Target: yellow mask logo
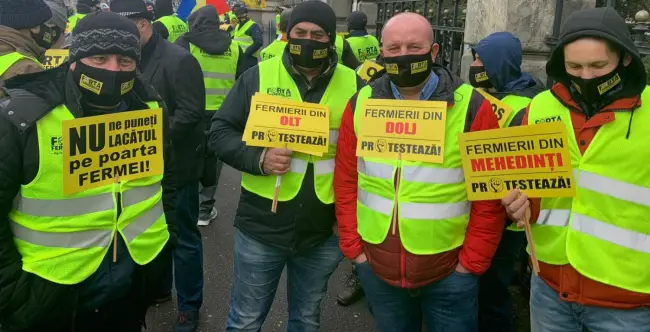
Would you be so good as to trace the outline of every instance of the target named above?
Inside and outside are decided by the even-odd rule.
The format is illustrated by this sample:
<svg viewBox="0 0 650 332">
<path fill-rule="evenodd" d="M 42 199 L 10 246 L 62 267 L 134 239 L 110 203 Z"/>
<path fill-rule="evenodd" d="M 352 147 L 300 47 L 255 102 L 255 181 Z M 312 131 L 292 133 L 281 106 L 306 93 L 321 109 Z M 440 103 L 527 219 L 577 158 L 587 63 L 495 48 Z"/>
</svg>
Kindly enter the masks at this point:
<svg viewBox="0 0 650 332">
<path fill-rule="evenodd" d="M 489 79 L 486 72 L 483 72 L 475 74 L 475 78 L 476 82 L 481 82 L 485 81 Z"/>
<path fill-rule="evenodd" d="M 326 58 L 327 56 L 327 49 L 323 49 L 319 50 L 314 50 L 313 53 L 313 59 L 319 59 Z"/>
<path fill-rule="evenodd" d="M 415 62 L 416 63 L 411 63 L 411 74 L 415 74 L 427 71 L 428 69 L 428 63 L 425 59 L 425 61 Z"/>
<path fill-rule="evenodd" d="M 290 53 L 296 55 L 300 55 L 301 51 L 301 46 L 299 45 L 290 44 Z"/>
<path fill-rule="evenodd" d="M 608 92 L 609 91 L 621 82 L 621 79 L 618 73 L 616 75 L 607 81 L 601 84 L 597 87 L 599 94 L 602 95 Z"/>
<path fill-rule="evenodd" d="M 120 91 L 121 95 L 123 95 L 131 91 L 134 85 L 134 79 L 130 80 L 121 84 Z"/>
<path fill-rule="evenodd" d="M 399 72 L 398 65 L 394 63 L 387 63 L 385 64 L 386 72 L 389 74 L 399 74 Z"/>
<path fill-rule="evenodd" d="M 91 78 L 90 77 L 85 75 L 86 74 L 81 74 L 80 81 L 79 83 L 80 87 L 84 88 L 98 95 L 100 94 L 103 84 L 102 82 Z"/>
</svg>

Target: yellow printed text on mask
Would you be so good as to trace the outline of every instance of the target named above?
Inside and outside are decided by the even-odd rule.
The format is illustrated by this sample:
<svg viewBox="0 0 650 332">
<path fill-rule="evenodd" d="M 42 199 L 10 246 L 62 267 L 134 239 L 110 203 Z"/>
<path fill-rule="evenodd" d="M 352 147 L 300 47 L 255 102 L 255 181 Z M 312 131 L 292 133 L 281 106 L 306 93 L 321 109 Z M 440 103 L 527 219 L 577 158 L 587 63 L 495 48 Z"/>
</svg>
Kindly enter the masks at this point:
<svg viewBox="0 0 650 332">
<path fill-rule="evenodd" d="M 81 74 L 80 82 L 79 83 L 80 87 L 82 87 L 98 95 L 99 95 L 101 91 L 103 86 L 102 82 L 89 77 L 84 74 Z"/>
</svg>

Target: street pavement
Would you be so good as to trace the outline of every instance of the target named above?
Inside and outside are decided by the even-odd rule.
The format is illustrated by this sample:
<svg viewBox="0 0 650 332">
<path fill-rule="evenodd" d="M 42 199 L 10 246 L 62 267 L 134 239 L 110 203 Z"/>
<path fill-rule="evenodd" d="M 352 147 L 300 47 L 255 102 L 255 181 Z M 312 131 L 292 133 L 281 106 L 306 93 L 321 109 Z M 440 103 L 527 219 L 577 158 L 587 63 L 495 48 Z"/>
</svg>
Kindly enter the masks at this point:
<svg viewBox="0 0 650 332">
<path fill-rule="evenodd" d="M 210 226 L 201 228 L 203 237 L 204 261 L 204 303 L 201 312 L 201 323 L 198 331 L 207 332 L 224 331 L 228 314 L 232 274 L 234 227 L 232 226 L 239 198 L 241 177 L 239 172 L 225 165 L 221 175 L 217 197 L 218 218 L 212 221 Z M 348 261 L 343 261 L 330 279 L 327 295 L 322 305 L 321 324 L 320 331 L 327 332 L 343 331 L 348 332 L 366 332 L 375 331 L 374 323 L 363 300 L 349 307 L 340 307 L 336 302 L 336 295 L 343 286 L 347 273 L 352 269 Z M 277 332 L 286 330 L 287 315 L 286 276 L 283 275 L 276 297 L 262 330 L 266 332 Z M 148 332 L 171 332 L 176 319 L 176 298 L 170 302 L 150 308 L 147 320 Z"/>
</svg>

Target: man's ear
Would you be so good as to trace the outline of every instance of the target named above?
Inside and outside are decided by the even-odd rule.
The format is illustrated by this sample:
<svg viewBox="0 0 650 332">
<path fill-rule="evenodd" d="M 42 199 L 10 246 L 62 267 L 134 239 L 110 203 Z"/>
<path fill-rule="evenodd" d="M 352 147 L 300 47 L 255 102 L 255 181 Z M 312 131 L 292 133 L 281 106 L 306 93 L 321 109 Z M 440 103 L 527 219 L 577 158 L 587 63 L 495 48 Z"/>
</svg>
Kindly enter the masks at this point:
<svg viewBox="0 0 650 332">
<path fill-rule="evenodd" d="M 436 58 L 439 52 L 439 44 L 437 43 L 433 43 L 432 48 L 431 46 L 431 51 L 432 59 L 435 63 L 436 59 Z"/>
<path fill-rule="evenodd" d="M 625 67 L 626 67 L 630 65 L 632 61 L 632 57 L 629 53 L 625 53 L 625 54 L 623 58 L 623 63 Z"/>
</svg>

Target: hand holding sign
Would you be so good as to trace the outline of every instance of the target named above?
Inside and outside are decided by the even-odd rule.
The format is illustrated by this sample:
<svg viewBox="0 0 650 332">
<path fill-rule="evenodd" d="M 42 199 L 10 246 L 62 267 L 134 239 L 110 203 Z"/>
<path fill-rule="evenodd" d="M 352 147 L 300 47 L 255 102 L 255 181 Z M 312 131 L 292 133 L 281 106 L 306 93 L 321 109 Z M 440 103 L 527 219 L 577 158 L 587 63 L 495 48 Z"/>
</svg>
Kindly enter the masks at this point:
<svg viewBox="0 0 650 332">
<path fill-rule="evenodd" d="M 263 167 L 264 171 L 268 174 L 278 175 L 282 175 L 288 172 L 290 167 L 292 151 L 286 148 L 269 148 L 264 157 L 263 163 Z"/>
<path fill-rule="evenodd" d="M 468 197 L 470 201 L 478 200 L 501 199 L 510 217 L 517 221 L 519 227 L 525 227 L 534 273 L 539 271 L 530 224 L 531 211 L 528 197 L 566 197 L 575 196 L 575 183 L 572 172 L 571 158 L 565 125 L 557 122 L 553 123 L 461 134 L 459 138 Z"/>
<path fill-rule="evenodd" d="M 273 174 L 277 176 L 271 211 L 275 213 L 281 189 L 281 176 L 290 170 L 291 158 L 292 151 L 318 156 L 328 152 L 330 145 L 329 139 L 330 113 L 327 106 L 318 104 L 301 102 L 293 100 L 265 95 L 257 93 L 251 100 L 250 112 L 243 135 L 243 141 L 250 146 L 268 147 L 262 166 L 267 174 Z"/>
</svg>

